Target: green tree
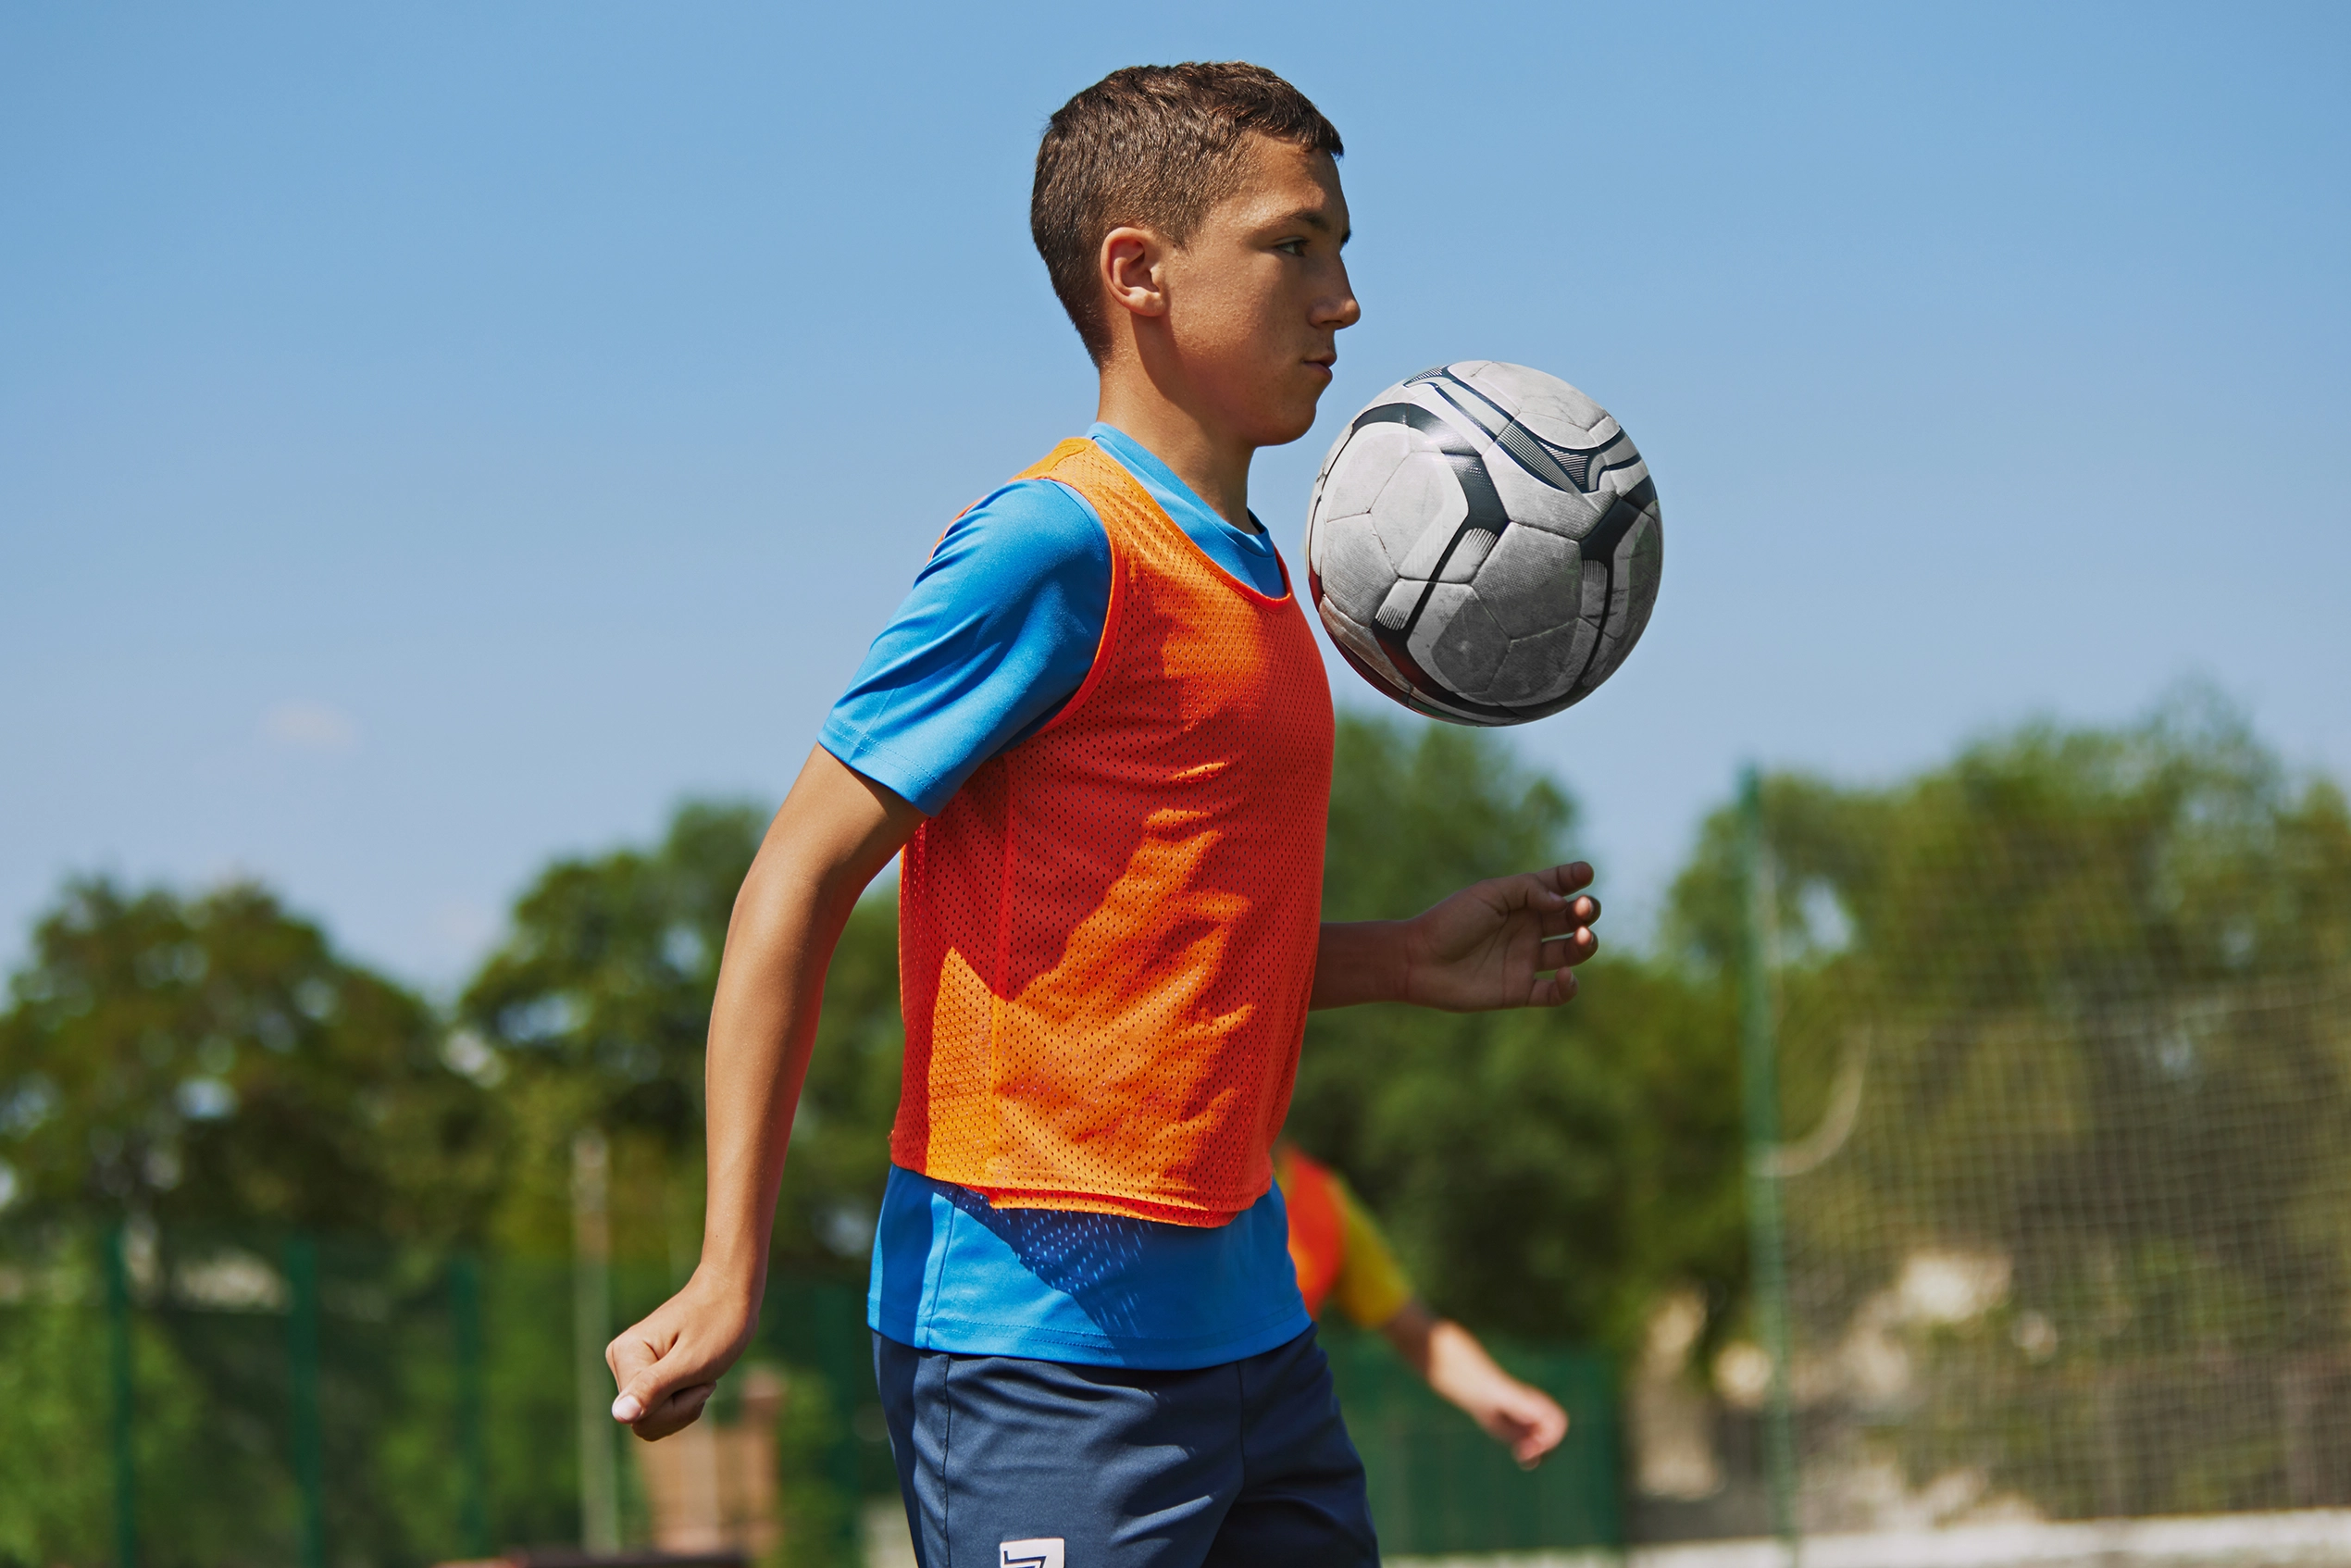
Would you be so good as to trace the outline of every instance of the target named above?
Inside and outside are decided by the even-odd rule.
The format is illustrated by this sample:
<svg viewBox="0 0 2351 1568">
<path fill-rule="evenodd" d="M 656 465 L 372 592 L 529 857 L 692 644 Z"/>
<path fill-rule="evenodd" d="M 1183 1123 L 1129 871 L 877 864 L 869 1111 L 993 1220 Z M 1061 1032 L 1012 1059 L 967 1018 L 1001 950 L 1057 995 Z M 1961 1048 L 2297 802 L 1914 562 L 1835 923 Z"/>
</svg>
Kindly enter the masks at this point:
<svg viewBox="0 0 2351 1568">
<path fill-rule="evenodd" d="M 1727 1296 L 1742 1272 L 1735 1037 L 1723 988 L 1605 947 L 1582 971 L 1580 997 L 1558 1011 L 1455 1016 L 1386 1005 L 1315 1014 L 1310 1025 L 1288 1130 L 1312 1151 L 1339 1165 L 1383 1218 L 1432 1302 L 1472 1326 L 1538 1338 L 1631 1338 L 1657 1288 L 1690 1278 Z M 1346 716 L 1338 729 L 1326 865 L 1325 915 L 1337 920 L 1412 914 L 1471 881 L 1566 859 L 1574 805 L 1558 783 L 1517 762 L 1504 741 L 1486 732 Z"/>
<path fill-rule="evenodd" d="M 688 1266 L 699 1245 L 704 1056 L 712 997 L 735 894 L 759 846 L 767 813 L 750 804 L 690 802 L 679 807 L 657 845 L 555 862 L 516 900 L 508 938 L 468 985 L 458 1006 L 471 1042 L 492 1053 L 526 1145 L 504 1233 L 517 1244 L 553 1251 L 567 1245 L 566 1152 L 573 1131 L 591 1123 L 615 1136 L 619 1170 L 613 1185 L 616 1246 Z M 893 902 L 869 898 L 854 914 L 832 960 L 819 1038 L 797 1120 L 777 1220 L 776 1251 L 804 1267 L 860 1267 L 887 1165 L 886 1128 L 895 1105 L 899 1046 Z"/>
<path fill-rule="evenodd" d="M 498 1225 L 502 1242 L 521 1251 L 561 1255 L 570 1249 L 570 1148 L 582 1127 L 602 1128 L 613 1141 L 614 1236 L 622 1251 L 689 1263 L 699 1233 L 699 1157 L 703 1099 L 702 1063 L 710 999 L 734 894 L 757 846 L 763 818 L 749 805 L 694 803 L 680 809 L 659 844 L 550 864 L 515 902 L 506 939 L 467 985 L 458 1003 L 459 1049 L 482 1061 L 516 1120 L 517 1154 Z"/>
<path fill-rule="evenodd" d="M 68 884 L 58 907 L 37 924 L 31 962 L 11 980 L 11 1007 L 0 1020 L 0 1151 L 14 1194 L 11 1226 L 144 1217 L 166 1228 L 261 1222 L 437 1241 L 473 1235 L 497 1180 L 500 1140 L 497 1111 L 479 1087 L 443 1064 L 437 1020 L 414 993 L 335 954 L 318 927 L 288 915 L 265 890 L 238 884 L 190 901 L 158 889 L 133 895 L 101 878 Z"/>
<path fill-rule="evenodd" d="M 1825 1349 L 1920 1251 L 1992 1256 L 2011 1271 L 2004 1312 L 2018 1333 L 1912 1347 L 1931 1388 L 1901 1433 L 1921 1473 L 1966 1462 L 2064 1513 L 2274 1505 L 2285 1500 L 2276 1421 L 2258 1412 L 2291 1358 L 2339 1347 L 2351 1285 L 2350 1167 L 2340 1128 L 2351 1094 L 2351 816 L 2332 784 L 2293 780 L 2225 703 L 2188 691 L 2140 725 L 2111 730 L 2034 724 L 1968 747 L 1950 764 L 1883 790 L 1847 790 L 1797 776 L 1765 780 L 1764 826 L 1777 874 L 1784 1123 L 1794 1144 L 1786 1200 L 1805 1333 Z M 1740 894 L 1732 816 L 1713 816 L 1673 896 L 1671 941 L 1695 975 L 1723 974 L 1736 951 Z"/>
<path fill-rule="evenodd" d="M 612 1221 L 616 1251 L 666 1266 L 621 1268 L 621 1320 L 650 1309 L 687 1274 L 698 1253 L 703 1178 L 703 1074 L 713 992 L 734 898 L 760 842 L 767 814 L 748 804 L 687 802 L 656 844 L 554 863 L 516 900 L 508 937 L 466 989 L 459 1005 L 466 1050 L 482 1053 L 516 1120 L 519 1151 L 499 1228 L 513 1248 L 552 1255 L 568 1247 L 567 1150 L 576 1129 L 601 1126 L 613 1141 Z M 775 1262 L 761 1348 L 793 1365 L 782 1438 L 790 1456 L 786 1501 L 794 1562 L 832 1552 L 853 1528 L 856 1479 L 869 1456 L 851 1430 L 849 1412 L 872 1399 L 858 1302 L 888 1162 L 888 1128 L 895 1108 L 901 1048 L 893 899 L 870 896 L 854 910 L 829 965 L 817 1040 L 799 1106 L 771 1243 Z M 518 1452 L 500 1469 L 538 1478 L 515 1508 L 571 1486 L 567 1451 Z"/>
<path fill-rule="evenodd" d="M 407 1407 L 417 1363 L 393 1348 L 411 1303 L 436 1296 L 437 1277 L 410 1264 L 403 1244 L 435 1251 L 477 1236 L 502 1172 L 503 1117 L 482 1089 L 442 1064 L 438 1022 L 417 996 L 335 953 L 321 933 L 248 884 L 193 898 L 92 879 L 72 883 L 35 930 L 32 961 L 11 980 L 11 1005 L 0 1020 L 0 1154 L 10 1201 L 0 1217 L 0 1255 L 14 1285 L 0 1313 L 0 1382 L 15 1431 L 77 1479 L 63 1487 L 34 1465 L 0 1466 L 0 1561 L 94 1561 L 107 1554 L 106 1386 L 98 1246 L 118 1226 L 129 1239 L 134 1293 L 139 1464 L 152 1562 L 216 1562 L 290 1546 L 294 1510 L 285 1447 L 287 1372 L 280 1246 L 292 1231 L 325 1232 L 330 1252 L 367 1237 L 357 1265 L 335 1273 L 343 1300 L 367 1302 L 358 1336 L 330 1313 L 321 1397 L 328 1410 L 332 1529 L 371 1562 L 418 1554 L 416 1511 L 373 1471 L 376 1442 Z"/>
</svg>

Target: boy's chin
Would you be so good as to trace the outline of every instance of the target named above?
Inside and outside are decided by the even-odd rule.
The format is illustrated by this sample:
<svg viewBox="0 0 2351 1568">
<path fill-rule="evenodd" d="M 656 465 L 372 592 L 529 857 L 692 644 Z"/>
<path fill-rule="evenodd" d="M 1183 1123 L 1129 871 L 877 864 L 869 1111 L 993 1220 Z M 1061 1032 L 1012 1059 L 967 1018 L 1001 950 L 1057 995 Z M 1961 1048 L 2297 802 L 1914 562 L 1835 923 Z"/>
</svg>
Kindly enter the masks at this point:
<svg viewBox="0 0 2351 1568">
<path fill-rule="evenodd" d="M 1300 440 L 1312 429 L 1316 417 L 1319 390 L 1315 399 L 1309 400 L 1300 406 L 1290 406 L 1266 411 L 1255 434 L 1254 444 L 1261 447 L 1285 445 Z"/>
</svg>

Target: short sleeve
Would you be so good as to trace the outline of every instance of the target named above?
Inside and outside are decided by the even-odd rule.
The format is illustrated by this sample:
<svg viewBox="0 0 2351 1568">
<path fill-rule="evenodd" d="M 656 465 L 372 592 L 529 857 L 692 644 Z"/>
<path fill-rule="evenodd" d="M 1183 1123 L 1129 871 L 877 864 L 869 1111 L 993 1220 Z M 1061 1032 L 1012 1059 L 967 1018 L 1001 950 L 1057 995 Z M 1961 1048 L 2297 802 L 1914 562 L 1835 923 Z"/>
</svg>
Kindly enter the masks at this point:
<svg viewBox="0 0 2351 1568">
<path fill-rule="evenodd" d="M 825 722 L 818 742 L 841 762 L 935 816 L 982 763 L 1046 722 L 1074 695 L 1091 667 L 1107 616 L 1113 569 L 1107 535 L 1089 504 L 1064 485 L 1036 479 L 1009 485 L 986 497 L 952 525 Z"/>
<path fill-rule="evenodd" d="M 1368 1329 L 1384 1326 L 1414 1298 L 1414 1288 L 1396 1258 L 1386 1238 L 1344 1182 L 1333 1175 L 1332 1185 L 1342 1217 L 1345 1239 L 1342 1267 L 1329 1296 L 1351 1321 Z"/>
</svg>

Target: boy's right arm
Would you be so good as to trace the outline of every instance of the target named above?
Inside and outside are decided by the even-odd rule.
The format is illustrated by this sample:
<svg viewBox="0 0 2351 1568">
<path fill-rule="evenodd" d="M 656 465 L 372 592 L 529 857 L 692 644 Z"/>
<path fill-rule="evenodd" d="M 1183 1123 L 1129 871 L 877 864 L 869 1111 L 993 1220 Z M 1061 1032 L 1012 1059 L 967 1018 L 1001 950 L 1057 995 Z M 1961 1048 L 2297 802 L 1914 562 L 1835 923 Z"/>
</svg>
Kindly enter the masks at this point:
<svg viewBox="0 0 2351 1568">
<path fill-rule="evenodd" d="M 674 1298 L 612 1342 L 606 1355 L 620 1389 L 612 1413 L 648 1439 L 688 1425 L 753 1335 L 764 1286 L 769 1233 L 789 1134 L 815 1028 L 825 970 L 854 902 L 926 816 L 942 810 L 971 772 L 1057 709 L 1085 680 L 1103 628 L 1113 580 L 1109 542 L 1099 519 L 1074 492 L 1051 481 L 1030 479 L 995 491 L 952 525 L 825 724 L 819 741 L 770 828 L 735 902 L 714 1002 L 706 1057 L 707 1201 L 703 1256 L 691 1280 Z"/>
<path fill-rule="evenodd" d="M 771 825 L 734 903 L 715 996 L 706 1057 L 707 1194 L 703 1256 L 692 1276 L 675 1297 L 611 1342 L 606 1356 L 620 1390 L 612 1413 L 646 1439 L 661 1437 L 691 1423 L 755 1327 L 765 1284 L 768 1241 L 788 1140 L 816 1026 L 825 970 L 856 899 L 924 820 L 920 810 L 818 748 L 813 753 Z"/>
</svg>

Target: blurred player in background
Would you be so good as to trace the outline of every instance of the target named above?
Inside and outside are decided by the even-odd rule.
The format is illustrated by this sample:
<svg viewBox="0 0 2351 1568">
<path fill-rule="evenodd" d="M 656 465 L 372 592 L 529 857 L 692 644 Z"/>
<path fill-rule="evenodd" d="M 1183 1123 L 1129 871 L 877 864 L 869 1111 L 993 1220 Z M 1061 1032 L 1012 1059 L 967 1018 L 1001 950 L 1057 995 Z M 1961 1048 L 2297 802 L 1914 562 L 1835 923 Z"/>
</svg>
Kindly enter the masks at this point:
<svg viewBox="0 0 2351 1568">
<path fill-rule="evenodd" d="M 1549 1395 L 1504 1372 L 1472 1334 L 1456 1322 L 1436 1316 L 1419 1296 L 1377 1226 L 1339 1176 L 1284 1140 L 1275 1148 L 1275 1170 L 1288 1213 L 1289 1250 L 1307 1312 L 1319 1320 L 1325 1301 L 1334 1304 L 1358 1325 L 1380 1332 L 1436 1393 L 1466 1412 L 1486 1434 L 1504 1445 L 1522 1467 L 1531 1469 L 1563 1439 L 1569 1423 L 1565 1412 Z"/>
</svg>

